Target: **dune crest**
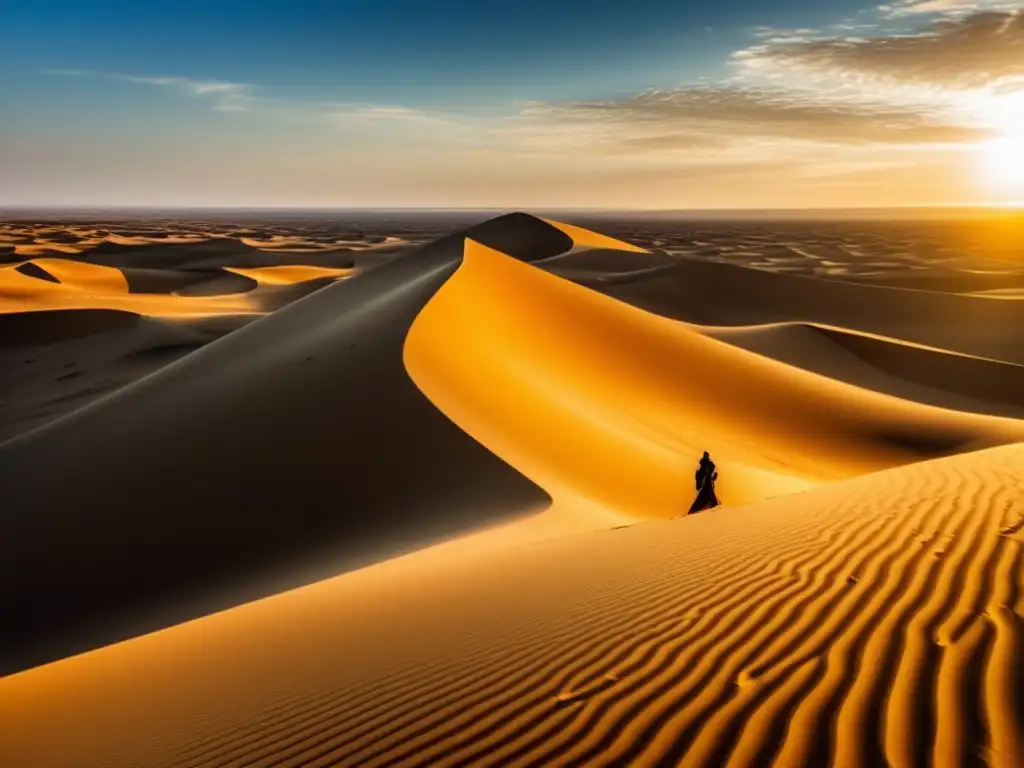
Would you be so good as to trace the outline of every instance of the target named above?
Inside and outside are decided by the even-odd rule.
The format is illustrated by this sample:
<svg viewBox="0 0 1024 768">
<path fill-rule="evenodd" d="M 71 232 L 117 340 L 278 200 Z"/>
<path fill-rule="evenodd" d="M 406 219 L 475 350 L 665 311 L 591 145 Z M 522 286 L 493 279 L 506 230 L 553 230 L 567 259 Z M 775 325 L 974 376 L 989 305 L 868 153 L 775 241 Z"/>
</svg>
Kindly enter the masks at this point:
<svg viewBox="0 0 1024 768">
<path fill-rule="evenodd" d="M 556 221 L 550 219 L 542 218 L 541 220 L 558 230 L 569 236 L 572 240 L 575 248 L 611 249 L 631 252 L 648 253 L 647 249 L 577 226 Z"/>
<path fill-rule="evenodd" d="M 650 314 L 557 277 L 468 239 L 462 265 L 416 317 L 405 342 L 404 361 L 410 376 L 435 405 L 471 435 L 553 495 L 575 493 L 625 513 L 667 518 L 684 512 L 692 498 L 694 461 L 708 449 L 722 467 L 721 494 L 724 503 L 742 503 L 927 458 L 1024 439 L 1024 422 L 969 415 L 914 404 L 833 381 L 707 338 L 686 325 Z"/>
</svg>

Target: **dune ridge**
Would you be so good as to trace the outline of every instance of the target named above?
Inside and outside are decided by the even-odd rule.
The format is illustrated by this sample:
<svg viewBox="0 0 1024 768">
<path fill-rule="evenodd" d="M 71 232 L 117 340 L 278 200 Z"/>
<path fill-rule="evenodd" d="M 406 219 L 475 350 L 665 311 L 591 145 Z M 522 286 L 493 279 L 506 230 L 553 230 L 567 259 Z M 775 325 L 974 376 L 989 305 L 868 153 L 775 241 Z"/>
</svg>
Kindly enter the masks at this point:
<svg viewBox="0 0 1024 768">
<path fill-rule="evenodd" d="M 703 326 L 738 326 L 793 322 L 805 322 L 870 333 L 950 351 L 1024 365 L 1024 302 L 996 301 L 983 297 L 898 288 L 763 271 L 739 265 L 681 258 L 675 270 L 657 273 L 649 278 L 592 285 L 595 289 L 656 314 Z"/>
<path fill-rule="evenodd" d="M 667 518 L 684 512 L 692 497 L 692 460 L 706 449 L 730 468 L 719 484 L 724 503 L 743 503 L 900 464 L 1024 439 L 1024 422 L 964 414 L 915 404 L 832 381 L 708 338 L 677 322 L 658 317 L 576 285 L 467 239 L 461 266 L 417 315 L 404 344 L 404 361 L 410 376 L 434 404 L 468 433 L 552 494 L 573 493 L 627 514 Z"/>
<path fill-rule="evenodd" d="M 0 612 L 12 619 L 0 650 L 0 671 L 10 671 L 174 623 L 362 565 L 547 506 L 550 497 L 441 414 L 409 379 L 402 365 L 402 345 L 412 319 L 461 262 L 463 235 L 456 233 L 350 280 L 338 282 L 213 342 L 110 395 L 0 446 L 0 484 L 9 498 L 0 517 L 0 580 L 9 585 L 0 595 Z M 512 214 L 474 227 L 475 236 L 525 259 L 541 258 L 572 246 L 568 238 L 532 217 Z M 38 493 L 39 477 L 49 478 L 47 493 Z"/>
<path fill-rule="evenodd" d="M 794 366 L 861 387 L 921 403 L 958 410 L 1020 418 L 1024 417 L 1024 366 L 930 347 L 847 329 L 809 323 L 777 323 L 751 326 L 691 326 L 705 335 Z"/>
</svg>

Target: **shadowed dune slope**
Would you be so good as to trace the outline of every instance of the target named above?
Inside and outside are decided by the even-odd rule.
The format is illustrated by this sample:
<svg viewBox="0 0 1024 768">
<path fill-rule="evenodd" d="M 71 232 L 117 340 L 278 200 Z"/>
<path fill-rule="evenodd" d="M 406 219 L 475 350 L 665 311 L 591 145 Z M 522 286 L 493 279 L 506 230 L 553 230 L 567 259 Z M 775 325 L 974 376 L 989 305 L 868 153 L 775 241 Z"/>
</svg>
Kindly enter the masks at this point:
<svg viewBox="0 0 1024 768">
<path fill-rule="evenodd" d="M 211 295 L 246 292 L 256 288 L 256 282 L 237 275 L 231 275 L 219 269 L 154 269 L 132 267 L 119 269 L 124 276 L 132 293 L 194 295 Z"/>
<path fill-rule="evenodd" d="M 692 500 L 694 461 L 708 449 L 725 471 L 718 485 L 723 503 L 741 503 L 904 463 L 1024 439 L 1024 422 L 965 414 L 923 406 L 829 380 L 706 337 L 682 324 L 636 309 L 468 240 L 462 266 L 417 316 L 404 346 L 408 372 L 428 397 L 458 425 L 557 498 L 561 494 L 578 495 L 624 513 L 665 517 L 681 514 Z"/>
<path fill-rule="evenodd" d="M 0 313 L 0 349 L 32 349 L 36 347 L 129 328 L 135 325 L 139 316 L 133 313 L 106 309 L 83 309 L 25 313 Z"/>
<path fill-rule="evenodd" d="M 1012 446 L 902 467 L 747 507 L 483 552 L 469 562 L 410 556 L 0 681 L 0 713 L 10 765 L 31 768 L 90 763 L 116 768 L 232 765 L 441 766 L 469 765 L 912 766 L 1016 768 L 1024 763 L 1024 704 L 1020 682 L 1024 658 L 1024 447 Z"/>
<path fill-rule="evenodd" d="M 209 340 L 204 330 L 112 310 L 58 310 L 44 313 L 0 314 L 0 443 L 64 415 L 199 348 Z"/>
<path fill-rule="evenodd" d="M 56 283 L 60 282 L 55 276 L 34 262 L 30 261 L 12 267 L 15 271 L 24 276 L 50 282 Z"/>
<path fill-rule="evenodd" d="M 917 402 L 955 409 L 1024 419 L 1024 366 L 910 344 L 891 339 L 830 327 L 796 323 L 781 323 L 758 326 L 728 327 L 693 326 L 705 335 L 827 377 Z"/>
<path fill-rule="evenodd" d="M 402 343 L 414 318 L 461 262 L 464 233 L 443 239 L 356 278 L 337 283 L 217 341 L 139 381 L 64 418 L 0 446 L 0 484 L 6 496 L 0 518 L 0 615 L 6 616 L 0 670 L 10 671 L 161 626 L 391 555 L 548 503 L 548 496 L 456 426 L 424 397 L 402 368 Z M 571 246 L 563 234 L 531 216 L 512 214 L 474 227 L 468 234 L 522 258 L 544 258 Z"/>
<path fill-rule="evenodd" d="M 1024 302 L 996 301 L 979 297 L 882 287 L 761 271 L 730 264 L 684 259 L 673 272 L 656 274 L 649 279 L 612 284 L 600 289 L 612 296 L 661 315 L 702 325 L 734 326 L 786 322 L 810 322 L 876 334 L 948 350 L 1024 365 Z"/>
<path fill-rule="evenodd" d="M 205 241 L 131 244 L 105 241 L 95 245 L 82 252 L 77 258 L 91 263 L 114 267 L 138 267 L 164 269 L 211 267 L 220 267 L 228 264 L 243 263 L 248 259 L 259 259 L 263 251 L 233 238 L 212 238 Z"/>
</svg>

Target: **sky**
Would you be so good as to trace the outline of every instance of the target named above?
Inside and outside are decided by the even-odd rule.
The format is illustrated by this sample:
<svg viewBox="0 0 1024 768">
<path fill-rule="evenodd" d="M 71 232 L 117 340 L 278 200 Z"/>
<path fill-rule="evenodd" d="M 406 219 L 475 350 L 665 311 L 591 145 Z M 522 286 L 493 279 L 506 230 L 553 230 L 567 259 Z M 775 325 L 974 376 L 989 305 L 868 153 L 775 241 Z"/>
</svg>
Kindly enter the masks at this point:
<svg viewBox="0 0 1024 768">
<path fill-rule="evenodd" d="M 524 0 L 514 3 L 444 0 L 178 2 L 37 0 L 0 5 L 0 206 L 196 206 L 703 209 L 1015 204 L 1024 201 L 1024 0 L 892 0 L 885 5 L 819 0 Z"/>
</svg>

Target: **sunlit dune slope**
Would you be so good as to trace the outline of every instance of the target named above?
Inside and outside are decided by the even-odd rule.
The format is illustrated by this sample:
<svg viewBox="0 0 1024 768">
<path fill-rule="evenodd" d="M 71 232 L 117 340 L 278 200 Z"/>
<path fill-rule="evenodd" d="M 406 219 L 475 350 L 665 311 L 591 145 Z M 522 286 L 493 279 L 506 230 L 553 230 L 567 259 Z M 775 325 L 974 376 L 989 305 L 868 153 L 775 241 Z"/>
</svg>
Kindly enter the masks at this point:
<svg viewBox="0 0 1024 768">
<path fill-rule="evenodd" d="M 763 271 L 735 265 L 682 258 L 675 270 L 597 287 L 616 298 L 661 315 L 703 325 L 735 326 L 785 322 L 809 322 L 870 333 L 992 359 L 1024 364 L 1024 302 L 994 300 L 982 297 L 875 286 Z"/>
<path fill-rule="evenodd" d="M 112 294 L 129 292 L 128 282 L 121 271 L 114 268 L 61 258 L 36 258 L 30 262 L 51 275 L 63 285 L 75 288 L 92 293 Z"/>
<path fill-rule="evenodd" d="M 222 338 L 119 391 L 46 426 L 0 445 L 0 488 L 5 489 L 0 524 L 0 609 L 5 621 L 0 672 L 40 663 L 308 582 L 548 506 L 548 495 L 454 424 L 421 393 L 403 369 L 402 346 L 413 319 L 460 264 L 467 234 L 524 259 L 543 258 L 571 247 L 567 237 L 531 216 L 510 214 L 440 240 L 351 279 L 338 282 Z"/>
<path fill-rule="evenodd" d="M 610 249 L 630 252 L 647 253 L 646 249 L 634 245 L 581 227 L 548 219 L 540 219 L 571 238 L 573 245 L 573 249 Z"/>
<path fill-rule="evenodd" d="M 762 325 L 732 327 L 692 326 L 703 334 L 786 363 L 861 387 L 915 401 L 954 409 L 1024 419 L 1024 366 L 961 354 L 833 327 L 799 323 L 779 323 Z"/>
<path fill-rule="evenodd" d="M 28 276 L 14 266 L 0 267 L 0 313 L 79 309 L 99 309 L 122 310 L 144 315 L 165 317 L 243 313 L 256 311 L 246 294 L 234 294 L 193 297 L 159 294 L 137 294 L 128 292 L 128 282 L 118 269 L 57 259 L 38 259 L 31 263 L 46 272 L 54 279 Z"/>
<path fill-rule="evenodd" d="M 351 276 L 352 269 L 306 265 L 284 265 L 269 267 L 215 269 L 211 270 L 154 269 L 134 267 L 118 268 L 59 258 L 38 258 L 26 263 L 16 263 L 0 268 L 0 312 L 20 312 L 65 309 L 108 309 L 129 311 L 144 315 L 167 317 L 222 314 L 255 313 L 270 311 L 306 293 L 312 282 Z M 277 287 L 306 284 L 285 296 L 279 291 L 270 291 L 266 296 L 255 290 L 261 286 Z M 312 287 L 322 287 L 323 281 Z"/>
<path fill-rule="evenodd" d="M 685 512 L 692 500 L 695 460 L 707 449 L 723 469 L 719 487 L 724 503 L 739 503 L 913 461 L 1024 439 L 1024 423 L 930 408 L 832 381 L 708 338 L 682 324 L 658 317 L 551 275 L 468 239 L 463 264 L 418 315 L 406 341 L 404 355 L 409 374 L 426 395 L 459 426 L 553 495 L 576 494 L 634 515 L 671 516 Z"/>
<path fill-rule="evenodd" d="M 915 766 L 1016 768 L 1024 763 L 1024 723 L 1020 679 L 1024 656 L 1024 448 L 1013 446 L 908 466 L 741 508 L 490 551 L 468 561 L 410 556 L 0 681 L 4 763 L 25 768 L 64 766 L 360 765 Z"/>
<path fill-rule="evenodd" d="M 338 268 L 307 265 L 281 265 L 276 266 L 257 268 L 225 267 L 226 271 L 232 272 L 249 277 L 261 284 L 274 285 L 285 285 L 327 277 L 332 278 L 338 278 L 350 276 L 354 271 L 349 268 Z"/>
</svg>

